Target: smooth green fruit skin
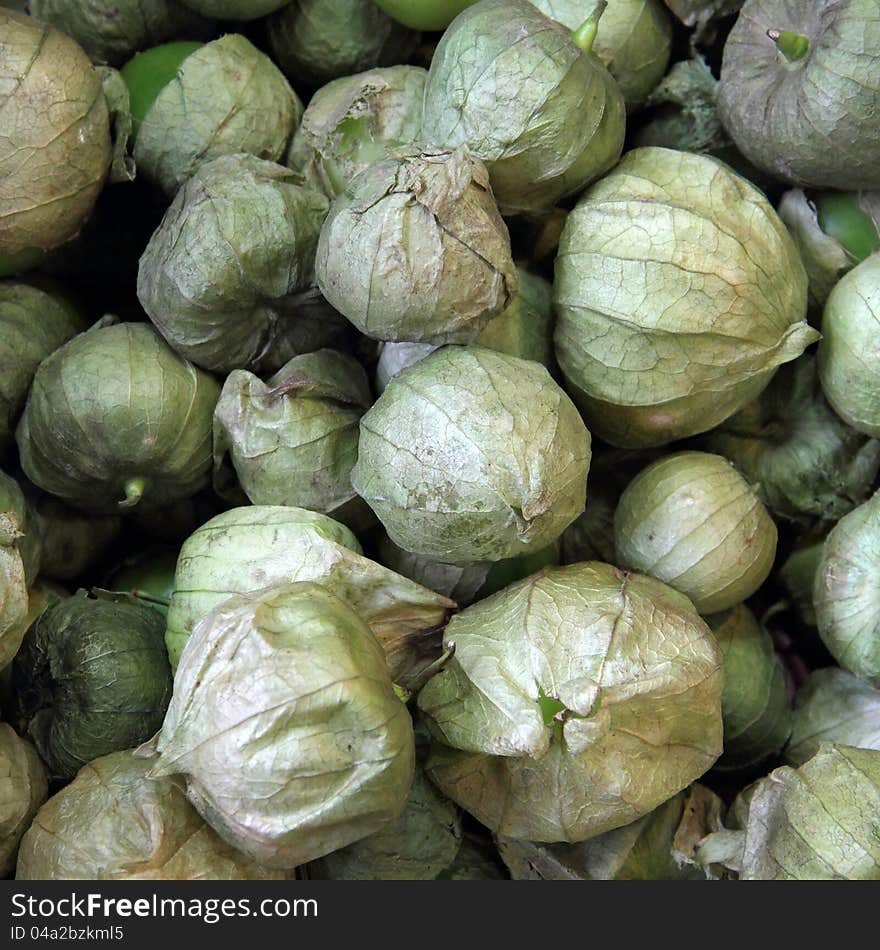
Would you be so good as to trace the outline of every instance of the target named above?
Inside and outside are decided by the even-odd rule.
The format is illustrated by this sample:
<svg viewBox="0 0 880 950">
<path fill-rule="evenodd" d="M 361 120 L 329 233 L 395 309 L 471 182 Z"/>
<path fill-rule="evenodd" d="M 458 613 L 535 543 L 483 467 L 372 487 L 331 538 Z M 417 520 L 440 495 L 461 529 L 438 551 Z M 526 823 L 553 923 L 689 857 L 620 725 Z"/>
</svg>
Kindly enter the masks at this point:
<svg viewBox="0 0 880 950">
<path fill-rule="evenodd" d="M 837 240 L 858 263 L 880 249 L 880 236 L 874 223 L 859 205 L 859 193 L 822 192 L 812 197 L 817 211 L 819 224 L 825 234 Z"/>
<path fill-rule="evenodd" d="M 478 0 L 375 0 L 376 4 L 387 14 L 404 25 L 413 29 L 431 31 L 444 30 L 461 11 L 474 4 Z"/>
<path fill-rule="evenodd" d="M 149 112 L 159 94 L 176 75 L 180 67 L 189 56 L 204 44 L 196 42 L 171 42 L 137 54 L 120 70 L 129 92 L 131 113 L 136 131 Z"/>
<path fill-rule="evenodd" d="M 163 613 L 167 613 L 167 607 L 175 590 L 174 579 L 178 552 L 168 551 L 159 553 L 120 568 L 112 577 L 108 585 L 111 590 L 131 593 L 135 596 L 143 599 L 151 606 Z"/>
</svg>

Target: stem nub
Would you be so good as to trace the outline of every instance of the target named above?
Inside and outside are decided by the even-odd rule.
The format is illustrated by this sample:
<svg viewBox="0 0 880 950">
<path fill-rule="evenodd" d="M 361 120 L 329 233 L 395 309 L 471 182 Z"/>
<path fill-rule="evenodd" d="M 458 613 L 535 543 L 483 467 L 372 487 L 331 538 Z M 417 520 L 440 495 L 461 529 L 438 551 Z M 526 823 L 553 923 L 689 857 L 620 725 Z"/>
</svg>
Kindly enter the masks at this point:
<svg viewBox="0 0 880 950">
<path fill-rule="evenodd" d="M 137 505 L 142 498 L 147 484 L 145 479 L 141 477 L 129 478 L 125 483 L 124 488 L 125 498 L 118 503 L 120 508 L 131 508 Z"/>
<path fill-rule="evenodd" d="M 599 21 L 607 6 L 607 0 L 597 0 L 591 13 L 587 18 L 572 34 L 572 41 L 585 52 L 590 53 L 597 34 Z"/>
<path fill-rule="evenodd" d="M 790 63 L 796 63 L 803 59 L 809 52 L 811 43 L 807 36 L 786 30 L 771 29 L 767 31 L 767 35 L 775 44 L 781 55 Z"/>
</svg>

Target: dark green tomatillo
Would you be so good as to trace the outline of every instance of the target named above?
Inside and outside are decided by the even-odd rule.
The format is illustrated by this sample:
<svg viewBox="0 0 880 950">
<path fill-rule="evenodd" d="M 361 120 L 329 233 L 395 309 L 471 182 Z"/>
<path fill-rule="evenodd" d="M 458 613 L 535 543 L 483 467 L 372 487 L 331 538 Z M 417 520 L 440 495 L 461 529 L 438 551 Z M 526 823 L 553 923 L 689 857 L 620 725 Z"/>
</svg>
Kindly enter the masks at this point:
<svg viewBox="0 0 880 950">
<path fill-rule="evenodd" d="M 16 691 L 15 716 L 20 730 L 31 738 L 54 778 L 70 778 L 86 763 L 99 756 L 131 747 L 151 737 L 161 724 L 171 695 L 172 677 L 163 640 L 163 619 L 156 611 L 129 598 L 109 595 L 94 600 L 82 592 L 47 608 L 29 632 L 13 665 L 13 683 Z"/>
<path fill-rule="evenodd" d="M 16 435 L 23 469 L 35 485 L 78 507 L 108 514 L 141 503 L 157 508 L 196 493 L 209 480 L 213 412 L 220 388 L 214 379 L 176 354 L 148 324 L 98 325 L 75 338 L 40 364 Z"/>
</svg>

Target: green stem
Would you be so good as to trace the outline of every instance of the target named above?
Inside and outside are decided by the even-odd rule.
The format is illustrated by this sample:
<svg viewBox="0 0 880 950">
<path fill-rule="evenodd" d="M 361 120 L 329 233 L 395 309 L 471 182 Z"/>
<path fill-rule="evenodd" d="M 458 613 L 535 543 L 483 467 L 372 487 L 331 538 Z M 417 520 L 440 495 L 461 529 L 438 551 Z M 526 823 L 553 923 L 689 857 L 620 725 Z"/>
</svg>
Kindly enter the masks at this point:
<svg viewBox="0 0 880 950">
<path fill-rule="evenodd" d="M 124 487 L 125 499 L 119 502 L 119 508 L 131 508 L 137 505 L 142 498 L 147 483 L 143 477 L 136 477 L 126 480 Z"/>
<path fill-rule="evenodd" d="M 590 53 L 598 31 L 599 22 L 602 15 L 607 6 L 607 0 L 599 0 L 595 4 L 593 10 L 589 16 L 572 34 L 572 39 L 577 46 L 585 52 Z"/>
<path fill-rule="evenodd" d="M 778 50 L 789 63 L 797 63 L 807 55 L 810 49 L 810 41 L 807 36 L 786 30 L 771 29 L 767 31 L 767 35 L 776 45 Z"/>
<path fill-rule="evenodd" d="M 393 690 L 398 699 L 405 705 L 409 702 L 413 694 L 412 691 L 405 688 L 396 683 L 393 684 Z"/>
</svg>

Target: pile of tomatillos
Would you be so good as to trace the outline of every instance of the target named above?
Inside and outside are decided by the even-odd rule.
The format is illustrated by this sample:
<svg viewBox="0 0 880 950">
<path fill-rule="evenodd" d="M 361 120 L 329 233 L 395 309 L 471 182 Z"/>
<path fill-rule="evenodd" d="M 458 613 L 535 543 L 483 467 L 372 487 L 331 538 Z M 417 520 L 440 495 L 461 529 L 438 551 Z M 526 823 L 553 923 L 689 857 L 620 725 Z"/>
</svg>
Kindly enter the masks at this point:
<svg viewBox="0 0 880 950">
<path fill-rule="evenodd" d="M 880 491 L 880 0 L 2 0 L 0 25 L 0 876 L 22 879 L 880 879 Z"/>
</svg>

